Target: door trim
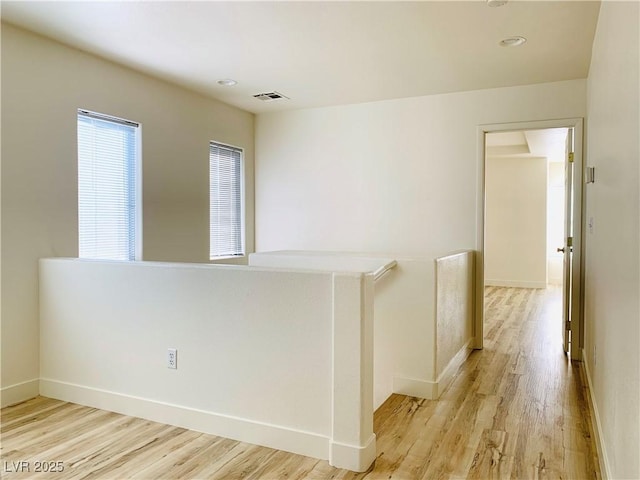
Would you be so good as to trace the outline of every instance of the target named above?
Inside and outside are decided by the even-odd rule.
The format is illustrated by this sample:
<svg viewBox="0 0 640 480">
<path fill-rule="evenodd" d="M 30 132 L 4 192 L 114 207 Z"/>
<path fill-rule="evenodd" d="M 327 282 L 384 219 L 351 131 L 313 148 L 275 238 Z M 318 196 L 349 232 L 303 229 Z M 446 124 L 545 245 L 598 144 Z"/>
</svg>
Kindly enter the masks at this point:
<svg viewBox="0 0 640 480">
<path fill-rule="evenodd" d="M 582 354 L 584 323 L 582 294 L 584 282 L 584 252 L 582 239 L 584 233 L 583 158 L 583 118 L 562 119 L 478 125 L 477 130 L 477 197 L 476 227 L 477 238 L 475 309 L 474 334 L 475 339 L 474 348 L 483 349 L 484 323 L 484 250 L 485 216 L 485 137 L 487 133 L 524 130 L 531 130 L 553 128 L 574 128 L 574 182 L 575 194 L 573 227 L 574 235 L 572 286 L 572 340 L 570 350 L 570 356 L 572 360 L 582 360 Z"/>
</svg>

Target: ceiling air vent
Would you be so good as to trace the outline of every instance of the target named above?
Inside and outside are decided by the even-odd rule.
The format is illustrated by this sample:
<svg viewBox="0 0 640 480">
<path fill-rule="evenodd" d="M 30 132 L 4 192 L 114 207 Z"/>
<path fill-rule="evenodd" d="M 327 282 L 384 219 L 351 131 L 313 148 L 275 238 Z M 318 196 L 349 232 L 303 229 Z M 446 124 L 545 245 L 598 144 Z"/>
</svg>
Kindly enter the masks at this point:
<svg viewBox="0 0 640 480">
<path fill-rule="evenodd" d="M 258 99 L 262 101 L 268 102 L 283 99 L 289 99 L 289 98 L 277 92 L 273 91 L 273 92 L 262 93 L 254 95 L 253 96 Z"/>
</svg>

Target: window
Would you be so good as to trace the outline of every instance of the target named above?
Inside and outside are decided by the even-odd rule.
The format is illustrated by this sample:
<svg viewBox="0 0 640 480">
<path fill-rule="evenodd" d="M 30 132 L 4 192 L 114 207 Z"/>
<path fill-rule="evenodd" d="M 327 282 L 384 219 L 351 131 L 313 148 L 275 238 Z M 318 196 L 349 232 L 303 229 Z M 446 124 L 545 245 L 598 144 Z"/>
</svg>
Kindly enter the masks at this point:
<svg viewBox="0 0 640 480">
<path fill-rule="evenodd" d="M 141 258 L 140 204 L 139 171 L 140 159 L 139 124 L 129 121 L 87 111 L 78 110 L 78 191 L 79 233 L 79 257 L 84 258 L 123 260 L 135 260 Z"/>
<path fill-rule="evenodd" d="M 243 205 L 242 201 L 243 179 L 243 150 L 211 141 L 210 146 L 210 259 L 223 256 L 239 256 L 244 255 L 243 220 Z"/>
</svg>

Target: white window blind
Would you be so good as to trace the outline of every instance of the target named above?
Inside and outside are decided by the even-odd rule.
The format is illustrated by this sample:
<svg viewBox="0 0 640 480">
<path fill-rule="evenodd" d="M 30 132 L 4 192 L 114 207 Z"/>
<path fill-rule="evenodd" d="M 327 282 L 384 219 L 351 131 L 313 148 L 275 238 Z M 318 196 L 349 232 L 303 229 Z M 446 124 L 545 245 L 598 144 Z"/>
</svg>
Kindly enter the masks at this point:
<svg viewBox="0 0 640 480">
<path fill-rule="evenodd" d="M 211 142 L 210 147 L 210 258 L 225 256 L 231 256 L 244 255 L 242 192 L 243 188 L 242 179 L 242 169 L 243 153 L 241 149 Z"/>
<path fill-rule="evenodd" d="M 84 258 L 123 260 L 136 260 L 138 229 L 137 213 L 138 157 L 138 134 L 139 124 L 95 113 L 78 110 L 78 195 L 79 217 L 79 257 Z"/>
</svg>

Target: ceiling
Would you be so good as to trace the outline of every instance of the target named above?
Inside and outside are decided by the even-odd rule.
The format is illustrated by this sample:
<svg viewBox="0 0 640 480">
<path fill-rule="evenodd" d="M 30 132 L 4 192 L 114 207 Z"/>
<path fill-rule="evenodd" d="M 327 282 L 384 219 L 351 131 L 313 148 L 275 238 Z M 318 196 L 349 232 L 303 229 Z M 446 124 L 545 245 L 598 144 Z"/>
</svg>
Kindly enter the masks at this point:
<svg viewBox="0 0 640 480">
<path fill-rule="evenodd" d="M 138 70 L 156 76 L 254 113 L 291 109 L 346 104 L 443 93 L 587 78 L 599 6 L 598 1 L 534 1 L 512 0 L 502 7 L 491 7 L 483 0 L 465 1 L 287 2 L 262 1 L 254 2 L 182 1 L 20 2 L 2 1 L 3 20 Z M 262 102 L 252 95 L 275 90 L 290 99 Z M 528 39 L 521 47 L 500 47 L 500 39 L 518 35 Z M 239 82 L 230 88 L 216 82 L 227 77 Z"/>
<path fill-rule="evenodd" d="M 486 153 L 487 157 L 529 158 L 534 158 L 545 157 L 549 163 L 564 163 L 565 159 L 567 132 L 568 128 L 551 128 L 544 129 L 521 131 L 490 133 L 486 135 Z"/>
</svg>

